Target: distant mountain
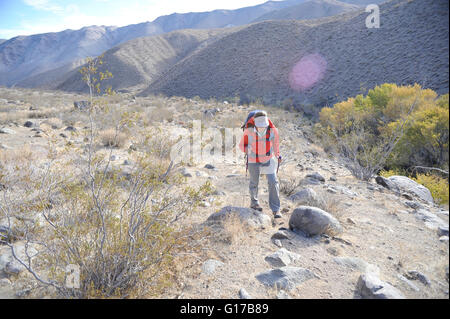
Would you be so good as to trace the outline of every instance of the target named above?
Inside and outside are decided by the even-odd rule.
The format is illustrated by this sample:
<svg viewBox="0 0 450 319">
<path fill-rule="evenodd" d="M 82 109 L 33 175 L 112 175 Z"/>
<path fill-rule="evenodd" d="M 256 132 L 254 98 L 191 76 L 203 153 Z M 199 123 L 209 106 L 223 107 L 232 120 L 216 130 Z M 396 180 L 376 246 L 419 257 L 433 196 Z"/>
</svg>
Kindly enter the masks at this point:
<svg viewBox="0 0 450 319">
<path fill-rule="evenodd" d="M 0 44 L 8 40 L 5 39 L 0 39 Z"/>
<path fill-rule="evenodd" d="M 107 70 L 111 72 L 114 77 L 106 82 L 107 85 L 111 85 L 113 89 L 129 88 L 135 86 L 146 86 L 171 67 L 189 55 L 207 46 L 214 41 L 223 36 L 233 31 L 230 27 L 226 29 L 204 30 L 185 30 L 175 31 L 158 36 L 138 38 L 127 42 L 105 52 L 103 59 L 103 64 L 100 68 L 101 71 Z M 32 87 L 38 86 L 50 89 L 54 89 L 70 91 L 85 91 L 87 88 L 86 84 L 82 81 L 81 76 L 77 69 L 67 74 L 63 73 L 55 77 L 53 71 L 43 74 L 44 78 L 54 76 L 54 78 L 43 85 L 39 82 L 42 76 L 36 76 L 31 84 L 29 78 L 20 84 L 21 86 Z"/>
<path fill-rule="evenodd" d="M 217 10 L 209 12 L 174 14 L 157 18 L 152 22 L 141 23 L 118 28 L 118 27 L 95 26 L 85 27 L 79 30 L 66 30 L 61 32 L 41 34 L 29 36 L 18 36 L 0 44 L 0 84 L 9 86 L 16 85 L 29 77 L 53 70 L 62 68 L 66 70 L 74 63 L 89 56 L 96 56 L 113 47 L 130 40 L 141 37 L 161 34 L 175 30 L 186 29 L 220 28 L 248 24 L 259 16 L 269 12 L 304 2 L 304 0 L 288 0 L 286 1 L 269 1 L 260 5 L 233 10 Z"/>
<path fill-rule="evenodd" d="M 293 6 L 279 10 L 273 11 L 263 15 L 253 21 L 256 22 L 270 20 L 285 20 L 292 19 L 301 20 L 312 19 L 331 16 L 346 12 L 360 9 L 360 6 L 349 4 L 334 0 L 312 0 Z"/>
<path fill-rule="evenodd" d="M 226 98 L 238 96 L 242 101 L 262 98 L 265 103 L 280 103 L 286 100 L 296 105 L 307 104 L 323 105 L 355 95 L 382 83 L 412 84 L 417 82 L 440 93 L 449 92 L 449 0 L 393 0 L 380 5 L 381 27 L 377 29 L 366 29 L 365 22 L 368 15 L 363 9 L 328 18 L 303 21 L 267 21 L 249 25 L 221 38 L 177 63 L 161 75 L 144 90 L 140 95 L 159 94 L 209 98 Z"/>
</svg>

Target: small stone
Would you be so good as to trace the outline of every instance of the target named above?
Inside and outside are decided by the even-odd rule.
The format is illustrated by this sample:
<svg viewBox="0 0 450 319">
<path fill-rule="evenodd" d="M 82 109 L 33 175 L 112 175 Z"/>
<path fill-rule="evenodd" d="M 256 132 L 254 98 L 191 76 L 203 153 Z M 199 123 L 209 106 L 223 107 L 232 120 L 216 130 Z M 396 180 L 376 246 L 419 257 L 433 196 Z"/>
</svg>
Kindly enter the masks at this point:
<svg viewBox="0 0 450 319">
<path fill-rule="evenodd" d="M 266 257 L 265 256 L 265 261 L 272 265 L 274 267 L 282 267 L 287 266 L 293 262 L 301 258 L 300 257 L 297 253 L 293 253 L 284 248 L 281 248 L 281 249 L 274 253 Z"/>
<path fill-rule="evenodd" d="M 67 126 L 65 129 L 65 131 L 69 131 L 74 132 L 76 131 L 76 128 L 72 126 Z"/>
<path fill-rule="evenodd" d="M 8 128 L 0 128 L 0 134 L 15 134 L 17 133 L 13 130 Z"/>
<path fill-rule="evenodd" d="M 439 241 L 444 242 L 449 242 L 449 237 L 447 236 L 441 236 L 439 239 Z"/>
<path fill-rule="evenodd" d="M 337 178 L 335 176 L 331 176 L 330 179 L 330 181 L 337 181 Z"/>
<path fill-rule="evenodd" d="M 210 164 L 206 164 L 204 167 L 204 168 L 209 169 L 215 169 L 215 166 L 214 166 Z"/>
<path fill-rule="evenodd" d="M 240 299 L 253 299 L 247 291 L 243 288 L 241 288 L 239 292 L 239 295 Z"/>
<path fill-rule="evenodd" d="M 203 264 L 202 269 L 203 273 L 208 274 L 208 275 L 212 274 L 217 270 L 215 269 L 224 265 L 224 263 L 217 260 L 211 259 L 208 260 L 204 262 L 206 263 Z"/>
<path fill-rule="evenodd" d="M 278 247 L 282 247 L 282 242 L 278 239 L 276 239 L 272 242 Z"/>
<path fill-rule="evenodd" d="M 25 127 L 30 128 L 36 126 L 36 125 L 34 122 L 30 121 L 26 121 L 24 124 Z"/>
<path fill-rule="evenodd" d="M 281 291 L 278 291 L 277 295 L 277 299 L 291 299 L 291 298 L 288 293 L 283 290 L 279 290 Z"/>
<path fill-rule="evenodd" d="M 404 275 L 409 279 L 414 280 L 418 280 L 423 283 L 423 284 L 428 286 L 431 285 L 431 281 L 422 273 L 418 271 L 414 270 L 410 270 L 407 274 Z"/>
</svg>

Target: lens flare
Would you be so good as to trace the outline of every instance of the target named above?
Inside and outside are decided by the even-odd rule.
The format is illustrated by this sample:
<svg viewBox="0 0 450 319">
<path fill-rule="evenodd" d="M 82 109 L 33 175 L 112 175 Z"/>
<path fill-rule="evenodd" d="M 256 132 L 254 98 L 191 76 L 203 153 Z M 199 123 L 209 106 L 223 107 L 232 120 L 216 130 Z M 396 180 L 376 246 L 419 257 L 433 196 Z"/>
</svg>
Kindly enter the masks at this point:
<svg viewBox="0 0 450 319">
<path fill-rule="evenodd" d="M 307 55 L 300 59 L 294 66 L 292 70 L 289 75 L 289 82 L 290 86 L 293 90 L 300 91 L 304 91 L 312 87 L 316 84 L 323 79 L 327 66 L 327 61 L 319 54 L 316 53 Z"/>
</svg>

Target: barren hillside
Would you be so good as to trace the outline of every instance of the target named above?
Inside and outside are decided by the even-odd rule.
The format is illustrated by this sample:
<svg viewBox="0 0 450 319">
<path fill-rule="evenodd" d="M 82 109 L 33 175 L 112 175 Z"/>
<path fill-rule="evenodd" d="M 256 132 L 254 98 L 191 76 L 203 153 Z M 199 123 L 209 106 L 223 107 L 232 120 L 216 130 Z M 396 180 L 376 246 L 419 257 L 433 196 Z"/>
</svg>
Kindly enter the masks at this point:
<svg viewBox="0 0 450 319">
<path fill-rule="evenodd" d="M 311 1 L 308 1 L 298 5 L 275 11 L 266 14 L 253 21 L 257 22 L 269 20 L 287 20 L 291 19 L 298 20 L 303 20 L 314 19 L 324 17 L 333 16 L 342 13 L 360 9 L 358 5 L 353 5 L 334 0 L 315 0 Z"/>
<path fill-rule="evenodd" d="M 59 68 L 59 72 L 71 70 L 67 66 L 81 59 L 98 55 L 120 44 L 133 39 L 146 36 L 157 35 L 176 30 L 189 29 L 220 28 L 246 24 L 263 14 L 303 2 L 305 0 L 289 0 L 287 1 L 269 1 L 260 5 L 242 8 L 235 10 L 217 10 L 209 12 L 200 12 L 162 16 L 153 21 L 135 24 L 122 27 L 108 26 L 87 26 L 79 30 L 67 30 L 60 32 L 49 33 L 26 36 L 18 36 L 3 42 L 0 47 L 0 85 L 13 86 L 31 76 L 39 75 L 44 72 L 51 71 Z M 32 79 L 25 81 L 23 86 L 30 86 L 36 82 Z M 44 74 L 43 77 L 48 78 L 48 74 Z"/>
<path fill-rule="evenodd" d="M 448 41 L 449 21 L 448 1 L 414 0 L 394 0 L 381 5 L 381 27 L 377 29 L 366 29 L 365 22 L 368 14 L 361 10 L 333 17 L 306 21 L 269 21 L 253 24 L 223 38 L 175 65 L 152 83 L 141 95 L 159 93 L 190 97 L 195 96 L 225 98 L 239 96 L 243 101 L 262 98 L 265 103 L 278 103 L 291 100 L 295 105 L 306 104 L 322 105 L 355 95 L 380 83 L 389 82 L 400 84 L 420 83 L 441 93 L 448 91 Z M 309 83 L 302 84 L 302 79 Z"/>
<path fill-rule="evenodd" d="M 127 88 L 135 86 L 145 87 L 166 70 L 200 48 L 206 46 L 217 39 L 229 33 L 232 29 L 218 29 L 214 30 L 188 30 L 174 31 L 160 36 L 139 38 L 128 42 L 105 52 L 101 69 L 110 71 L 115 77 L 104 84 L 111 85 L 114 89 Z M 81 92 L 87 89 L 77 69 L 68 74 L 62 73 L 64 80 L 51 82 L 50 88 L 69 91 L 76 91 Z M 39 86 L 39 77 L 31 86 Z"/>
</svg>

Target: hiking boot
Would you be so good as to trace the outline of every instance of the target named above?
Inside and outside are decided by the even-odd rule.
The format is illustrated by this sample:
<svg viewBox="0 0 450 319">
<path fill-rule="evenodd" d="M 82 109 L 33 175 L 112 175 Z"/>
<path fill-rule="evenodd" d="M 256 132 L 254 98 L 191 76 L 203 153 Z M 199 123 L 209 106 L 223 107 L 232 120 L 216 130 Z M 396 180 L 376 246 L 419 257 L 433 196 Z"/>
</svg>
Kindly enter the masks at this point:
<svg viewBox="0 0 450 319">
<path fill-rule="evenodd" d="M 257 205 L 251 205 L 251 209 L 253 209 L 261 212 L 263 209 L 259 204 L 255 204 Z"/>
<path fill-rule="evenodd" d="M 281 213 L 279 212 L 274 212 L 273 215 L 274 213 L 274 218 L 278 219 L 283 217 Z"/>
</svg>

